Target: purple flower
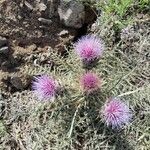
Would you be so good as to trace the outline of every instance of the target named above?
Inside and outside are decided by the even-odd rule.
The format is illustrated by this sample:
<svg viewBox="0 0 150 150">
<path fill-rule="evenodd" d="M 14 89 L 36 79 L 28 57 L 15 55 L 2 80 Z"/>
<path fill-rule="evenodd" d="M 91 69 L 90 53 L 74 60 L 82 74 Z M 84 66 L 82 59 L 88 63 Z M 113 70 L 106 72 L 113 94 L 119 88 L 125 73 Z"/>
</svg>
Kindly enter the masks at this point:
<svg viewBox="0 0 150 150">
<path fill-rule="evenodd" d="M 57 82 L 51 77 L 48 77 L 47 75 L 43 75 L 39 77 L 35 77 L 35 81 L 33 81 L 32 88 L 40 100 L 49 100 L 53 101 L 53 99 L 56 93 L 58 86 Z"/>
<path fill-rule="evenodd" d="M 129 123 L 131 119 L 132 115 L 130 110 L 126 103 L 118 99 L 110 99 L 104 106 L 102 110 L 102 112 L 103 118 L 107 125 L 108 126 L 112 126 L 112 128 L 120 128 L 124 125 Z"/>
<path fill-rule="evenodd" d="M 76 41 L 74 48 L 76 52 L 83 61 L 90 62 L 94 60 L 99 58 L 102 54 L 103 50 L 103 46 L 102 42 L 97 36 L 93 35 L 85 35 L 87 36 L 83 36 L 77 43 Z"/>
<path fill-rule="evenodd" d="M 89 72 L 85 74 L 81 77 L 81 79 L 80 83 L 84 91 L 89 92 L 89 93 L 93 91 L 95 91 L 100 88 L 101 84 L 101 80 L 100 79 L 96 74 Z"/>
</svg>

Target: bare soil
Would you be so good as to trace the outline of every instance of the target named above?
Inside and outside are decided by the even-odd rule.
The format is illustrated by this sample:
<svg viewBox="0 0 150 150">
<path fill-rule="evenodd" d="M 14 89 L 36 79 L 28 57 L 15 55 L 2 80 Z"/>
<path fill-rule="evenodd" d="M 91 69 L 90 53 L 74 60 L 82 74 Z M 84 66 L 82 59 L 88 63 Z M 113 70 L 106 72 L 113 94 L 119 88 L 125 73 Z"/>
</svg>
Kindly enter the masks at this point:
<svg viewBox="0 0 150 150">
<path fill-rule="evenodd" d="M 20 72 L 20 68 L 25 66 L 28 60 L 24 61 L 26 57 L 41 53 L 46 53 L 49 47 L 55 51 L 62 53 L 65 51 L 64 45 L 69 44 L 71 40 L 73 40 L 76 35 L 77 31 L 73 29 L 67 29 L 60 24 L 59 19 L 56 15 L 51 19 L 52 23 L 44 23 L 39 21 L 39 18 L 48 18 L 48 11 L 40 11 L 36 5 L 35 1 L 30 0 L 26 1 L 22 0 L 0 0 L 0 36 L 7 38 L 9 45 L 9 53 L 2 56 L 0 56 L 1 61 L 0 70 L 0 86 L 2 90 L 8 90 L 8 84 L 5 83 L 10 83 L 9 76 L 26 76 Z M 60 32 L 66 29 L 68 33 L 61 37 Z"/>
</svg>

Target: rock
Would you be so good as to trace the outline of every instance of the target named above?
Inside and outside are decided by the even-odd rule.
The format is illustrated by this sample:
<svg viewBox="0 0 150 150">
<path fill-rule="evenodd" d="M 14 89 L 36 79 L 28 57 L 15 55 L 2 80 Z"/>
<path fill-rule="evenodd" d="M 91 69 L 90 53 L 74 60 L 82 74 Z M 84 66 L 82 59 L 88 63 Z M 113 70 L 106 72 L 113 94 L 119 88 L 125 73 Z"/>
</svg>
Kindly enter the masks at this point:
<svg viewBox="0 0 150 150">
<path fill-rule="evenodd" d="M 26 0 L 24 3 L 25 5 L 28 9 L 33 10 L 33 6 L 28 2 Z"/>
<path fill-rule="evenodd" d="M 67 36 L 69 33 L 69 31 L 68 30 L 63 30 L 59 33 L 57 34 L 61 37 Z"/>
<path fill-rule="evenodd" d="M 99 28 L 99 17 L 91 26 L 90 30 L 93 32 L 96 32 Z"/>
<path fill-rule="evenodd" d="M 58 13 L 61 21 L 65 26 L 75 28 L 81 28 L 84 23 L 85 17 L 85 9 L 84 5 L 79 2 L 78 2 L 75 0 L 68 0 L 70 1 L 61 0 L 60 3 L 60 5 L 58 7 Z"/>
<path fill-rule="evenodd" d="M 8 46 L 6 46 L 1 48 L 0 49 L 0 54 L 6 54 L 10 51 L 9 50 Z"/>
<path fill-rule="evenodd" d="M 39 11 L 42 12 L 40 11 L 45 11 L 47 8 L 47 6 L 43 3 L 39 3 L 38 6 Z"/>
<path fill-rule="evenodd" d="M 17 89 L 22 90 L 23 88 L 23 84 L 20 78 L 18 77 L 13 77 L 10 79 L 10 83 Z"/>
<path fill-rule="evenodd" d="M 8 44 L 8 40 L 4 37 L 0 36 L 0 47 L 6 46 Z"/>
<path fill-rule="evenodd" d="M 12 85 L 14 87 L 18 90 L 23 90 L 27 88 L 31 83 L 32 79 L 32 77 L 28 75 L 22 75 L 20 76 L 15 76 L 10 78 L 10 82 Z"/>
<path fill-rule="evenodd" d="M 3 100 L 3 97 L 1 93 L 0 94 L 0 100 Z"/>
<path fill-rule="evenodd" d="M 42 23 L 50 25 L 51 23 L 52 25 L 52 20 L 43 18 L 38 18 L 38 21 L 42 22 Z"/>
<path fill-rule="evenodd" d="M 3 71 L 8 71 L 9 67 L 10 69 L 12 65 L 11 65 L 10 61 L 2 60 L 4 61 L 0 64 L 2 65 L 0 66 Z"/>
</svg>

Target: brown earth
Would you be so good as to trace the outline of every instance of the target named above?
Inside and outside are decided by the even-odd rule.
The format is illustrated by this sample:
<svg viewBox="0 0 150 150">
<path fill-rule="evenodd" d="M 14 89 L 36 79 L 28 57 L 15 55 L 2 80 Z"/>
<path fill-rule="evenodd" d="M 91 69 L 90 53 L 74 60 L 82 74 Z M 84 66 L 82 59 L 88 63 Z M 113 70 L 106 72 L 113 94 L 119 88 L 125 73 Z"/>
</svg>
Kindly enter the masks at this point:
<svg viewBox="0 0 150 150">
<path fill-rule="evenodd" d="M 0 68 L 0 88 L 8 91 L 11 89 L 7 87 L 11 84 L 10 77 L 19 76 L 24 76 L 26 81 L 26 76 L 21 73 L 20 68 L 23 68 L 26 64 L 25 58 L 36 54 L 43 53 L 47 53 L 49 47 L 55 51 L 62 53 L 65 51 L 64 45 L 70 44 L 71 39 L 72 41 L 78 32 L 74 29 L 67 29 L 60 24 L 59 19 L 57 15 L 52 17 L 50 21 L 48 18 L 48 10 L 41 11 L 35 1 L 29 0 L 28 1 L 22 0 L 0 0 L 0 36 L 6 37 L 8 41 L 9 53 L 1 56 L 0 53 L 0 63 L 1 61 Z M 39 18 L 47 18 L 46 23 L 39 21 Z"/>
</svg>

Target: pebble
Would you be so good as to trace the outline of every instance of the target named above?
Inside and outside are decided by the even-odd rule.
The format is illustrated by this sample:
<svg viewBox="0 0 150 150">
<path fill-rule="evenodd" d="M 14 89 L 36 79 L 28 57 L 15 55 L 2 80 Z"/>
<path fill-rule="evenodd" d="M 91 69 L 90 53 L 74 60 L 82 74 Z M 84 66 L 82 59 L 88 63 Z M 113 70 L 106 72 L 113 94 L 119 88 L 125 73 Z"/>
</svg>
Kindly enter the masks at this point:
<svg viewBox="0 0 150 150">
<path fill-rule="evenodd" d="M 6 46 L 1 48 L 0 49 L 0 54 L 6 54 L 10 51 L 9 50 L 8 46 Z"/>
<path fill-rule="evenodd" d="M 58 35 L 62 37 L 65 36 L 67 36 L 69 34 L 68 30 L 62 30 Z"/>
<path fill-rule="evenodd" d="M 10 83 L 17 89 L 18 89 L 22 90 L 23 88 L 23 84 L 20 78 L 18 77 L 13 77 L 10 79 Z"/>
<path fill-rule="evenodd" d="M 52 25 L 52 20 L 43 18 L 38 18 L 38 21 L 42 22 L 42 23 L 50 25 L 51 23 Z"/>
<path fill-rule="evenodd" d="M 40 3 L 38 6 L 40 12 L 43 11 L 44 11 L 48 8 L 47 7 L 44 3 Z"/>
<path fill-rule="evenodd" d="M 31 10 L 33 10 L 33 7 L 29 2 L 25 1 L 24 4 Z"/>
<path fill-rule="evenodd" d="M 4 37 L 0 36 L 0 47 L 2 47 L 8 44 L 8 40 Z"/>
<path fill-rule="evenodd" d="M 27 88 L 31 83 L 32 79 L 32 77 L 28 75 L 23 75 L 19 76 L 14 76 L 10 78 L 10 82 L 12 86 L 19 90 L 23 90 Z"/>
</svg>

